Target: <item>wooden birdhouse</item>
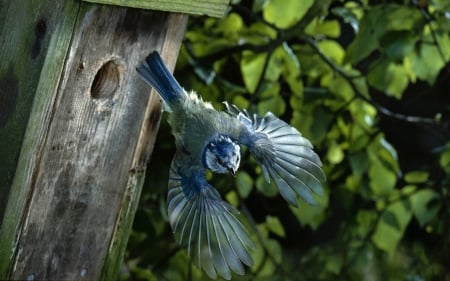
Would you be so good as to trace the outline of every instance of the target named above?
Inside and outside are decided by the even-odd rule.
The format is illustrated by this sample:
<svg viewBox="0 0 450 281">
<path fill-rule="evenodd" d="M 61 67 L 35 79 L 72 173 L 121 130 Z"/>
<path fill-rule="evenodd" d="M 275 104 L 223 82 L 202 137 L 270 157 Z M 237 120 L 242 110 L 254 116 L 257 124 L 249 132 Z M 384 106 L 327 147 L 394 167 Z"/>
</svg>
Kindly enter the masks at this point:
<svg viewBox="0 0 450 281">
<path fill-rule="evenodd" d="M 161 113 L 161 103 L 157 95 L 149 93 L 149 89 L 137 75 L 135 68 L 148 53 L 155 50 L 159 51 L 167 64 L 174 67 L 186 26 L 188 14 L 222 16 L 227 8 L 228 0 L 104 0 L 84 2 L 79 0 L 7 0 L 0 3 L 0 257 L 0 279 L 41 280 L 115 280 L 122 260 L 144 179 L 146 164 L 152 152 Z"/>
</svg>

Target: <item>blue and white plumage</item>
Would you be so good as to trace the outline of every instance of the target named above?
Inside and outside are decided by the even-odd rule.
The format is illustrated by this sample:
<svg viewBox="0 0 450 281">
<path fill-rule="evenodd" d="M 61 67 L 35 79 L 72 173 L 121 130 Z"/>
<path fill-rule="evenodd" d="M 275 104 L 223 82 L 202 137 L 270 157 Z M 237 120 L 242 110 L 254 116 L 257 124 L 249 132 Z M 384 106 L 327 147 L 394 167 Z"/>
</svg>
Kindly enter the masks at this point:
<svg viewBox="0 0 450 281">
<path fill-rule="evenodd" d="M 205 174 L 207 168 L 215 173 L 230 173 L 234 175 L 239 167 L 241 154 L 240 145 L 246 145 L 253 157 L 261 164 L 265 179 L 275 183 L 284 199 L 294 206 L 298 206 L 298 195 L 310 204 L 315 204 L 313 193 L 321 195 L 323 191 L 321 183 L 325 181 L 325 176 L 321 168 L 321 161 L 313 150 L 310 142 L 295 129 L 269 112 L 263 117 L 250 114 L 226 103 L 227 112 L 217 111 L 209 103 L 205 102 L 194 92 L 187 92 L 178 83 L 166 67 L 158 53 L 153 51 L 137 69 L 144 80 L 159 93 L 171 113 L 168 118 L 176 142 L 177 150 L 171 165 L 168 196 L 168 213 L 171 226 L 178 241 L 185 249 L 196 265 L 201 268 L 212 278 L 216 278 L 217 274 L 226 279 L 231 279 L 231 271 L 244 275 L 244 265 L 252 266 L 252 260 L 249 251 L 254 245 L 247 232 L 235 216 L 237 210 L 223 200 L 218 192 L 206 181 Z"/>
</svg>

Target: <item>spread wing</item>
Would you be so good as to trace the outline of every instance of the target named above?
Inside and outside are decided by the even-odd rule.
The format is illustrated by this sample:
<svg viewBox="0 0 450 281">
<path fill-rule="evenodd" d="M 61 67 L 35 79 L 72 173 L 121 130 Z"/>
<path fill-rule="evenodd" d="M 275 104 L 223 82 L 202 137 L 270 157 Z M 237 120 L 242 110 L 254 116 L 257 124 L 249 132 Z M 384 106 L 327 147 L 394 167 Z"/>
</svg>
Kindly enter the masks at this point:
<svg viewBox="0 0 450 281">
<path fill-rule="evenodd" d="M 242 275 L 244 271 L 243 263 L 251 267 L 253 261 L 247 249 L 255 247 L 253 242 L 244 228 L 234 215 L 238 211 L 223 200 L 218 193 L 205 179 L 205 170 L 200 167 L 196 169 L 188 165 L 184 166 L 177 155 L 172 162 L 169 181 L 168 202 L 168 211 L 171 227 L 179 243 L 183 246 L 198 268 L 202 268 L 211 278 L 217 278 L 217 273 L 227 280 L 231 279 L 231 270 Z"/>
<path fill-rule="evenodd" d="M 313 192 L 319 195 L 323 194 L 322 182 L 326 180 L 325 175 L 321 168 L 322 164 L 319 157 L 313 150 L 312 144 L 295 129 L 269 112 L 263 117 L 255 115 L 251 116 L 246 110 L 242 111 L 235 106 L 225 103 L 229 113 L 239 119 L 243 125 L 243 129 L 239 137 L 240 142 L 248 147 L 250 152 L 257 161 L 261 164 L 265 179 L 269 182 L 273 180 L 284 199 L 293 205 L 298 207 L 297 194 L 308 203 L 314 205 L 315 201 L 313 197 Z"/>
</svg>

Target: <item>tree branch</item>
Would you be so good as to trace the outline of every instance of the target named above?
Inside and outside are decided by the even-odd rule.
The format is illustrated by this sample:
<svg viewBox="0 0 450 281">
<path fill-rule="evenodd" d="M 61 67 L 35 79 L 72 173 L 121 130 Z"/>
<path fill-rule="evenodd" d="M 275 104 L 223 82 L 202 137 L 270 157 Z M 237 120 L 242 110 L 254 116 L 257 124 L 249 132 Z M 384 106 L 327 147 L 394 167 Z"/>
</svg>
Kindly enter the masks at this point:
<svg viewBox="0 0 450 281">
<path fill-rule="evenodd" d="M 415 123 L 427 125 L 441 126 L 445 128 L 449 128 L 450 126 L 447 122 L 443 122 L 438 118 L 432 118 L 417 116 L 413 116 L 395 112 L 385 107 L 372 99 L 368 98 L 359 90 L 354 81 L 355 78 L 360 78 L 360 76 L 356 77 L 350 75 L 345 71 L 334 63 L 331 59 L 322 52 L 316 43 L 313 39 L 307 36 L 303 36 L 302 38 L 308 45 L 312 47 L 322 60 L 334 71 L 344 78 L 348 82 L 356 96 L 361 99 L 375 107 L 377 111 L 384 115 L 398 120 L 403 121 L 410 123 Z"/>
</svg>

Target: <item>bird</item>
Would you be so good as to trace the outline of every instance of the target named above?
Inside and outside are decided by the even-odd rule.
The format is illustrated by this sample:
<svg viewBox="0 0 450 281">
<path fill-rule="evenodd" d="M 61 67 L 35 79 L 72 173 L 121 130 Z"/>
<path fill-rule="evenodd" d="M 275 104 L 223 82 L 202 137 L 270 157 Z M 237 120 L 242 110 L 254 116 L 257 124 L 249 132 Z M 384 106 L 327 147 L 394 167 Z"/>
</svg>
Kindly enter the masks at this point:
<svg viewBox="0 0 450 281">
<path fill-rule="evenodd" d="M 164 110 L 169 112 L 167 120 L 171 126 L 175 141 L 176 151 L 170 166 L 167 201 L 168 215 L 169 221 L 176 240 L 185 250 L 195 266 L 201 269 L 213 280 L 219 276 L 230 281 L 233 272 L 240 275 L 246 274 L 244 265 L 251 267 L 253 263 L 251 252 L 255 247 L 255 243 L 237 216 L 239 211 L 223 199 L 218 191 L 207 182 L 206 175 L 208 170 L 215 174 L 228 174 L 235 175 L 239 168 L 241 160 L 241 146 L 247 147 L 250 153 L 262 167 L 263 176 L 267 182 L 274 182 L 283 198 L 291 205 L 298 206 L 298 197 L 312 205 L 316 204 L 314 194 L 323 195 L 323 183 L 327 180 L 319 157 L 314 151 L 311 142 L 296 129 L 268 111 L 263 117 L 231 104 L 224 102 L 226 110 L 222 111 L 216 110 L 211 103 L 205 101 L 194 91 L 186 91 L 168 69 L 157 51 L 153 51 L 137 66 L 136 70 L 144 81 L 154 88 L 164 102 Z"/>
</svg>

